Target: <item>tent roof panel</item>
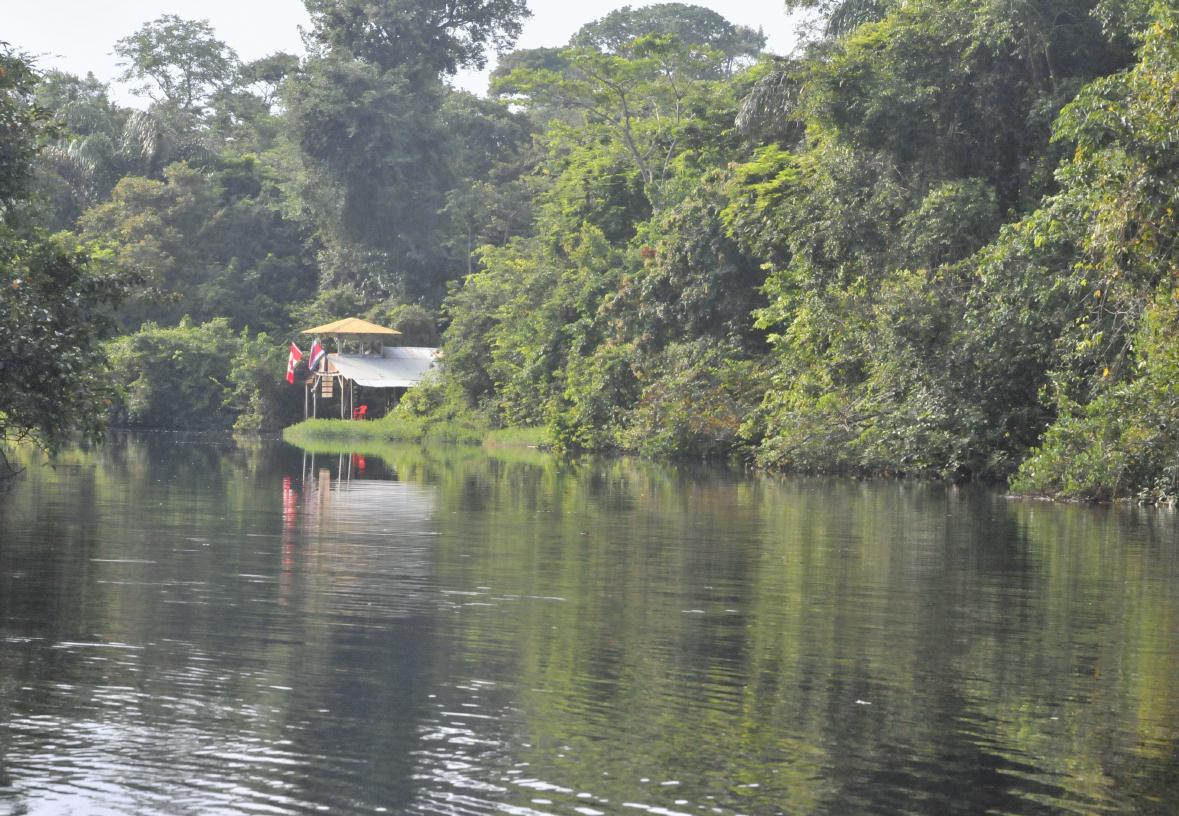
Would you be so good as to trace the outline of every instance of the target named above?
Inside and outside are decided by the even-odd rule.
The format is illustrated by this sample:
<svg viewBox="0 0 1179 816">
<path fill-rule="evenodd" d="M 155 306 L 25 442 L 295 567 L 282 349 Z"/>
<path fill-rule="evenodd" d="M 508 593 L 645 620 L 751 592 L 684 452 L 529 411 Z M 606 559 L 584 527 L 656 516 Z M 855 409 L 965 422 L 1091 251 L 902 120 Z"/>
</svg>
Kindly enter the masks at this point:
<svg viewBox="0 0 1179 816">
<path fill-rule="evenodd" d="M 328 354 L 328 365 L 341 375 L 361 386 L 382 388 L 401 387 L 413 387 L 419 385 L 428 370 L 433 367 L 438 355 L 438 349 L 410 347 L 406 348 L 385 348 L 382 356 L 368 355 L 350 355 Z"/>
</svg>

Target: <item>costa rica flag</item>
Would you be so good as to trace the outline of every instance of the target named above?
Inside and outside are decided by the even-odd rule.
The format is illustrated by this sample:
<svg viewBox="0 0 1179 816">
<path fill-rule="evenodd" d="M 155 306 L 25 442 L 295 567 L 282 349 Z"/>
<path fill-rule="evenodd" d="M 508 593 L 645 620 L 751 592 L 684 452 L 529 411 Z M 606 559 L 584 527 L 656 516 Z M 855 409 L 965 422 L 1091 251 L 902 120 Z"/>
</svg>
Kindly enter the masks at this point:
<svg viewBox="0 0 1179 816">
<path fill-rule="evenodd" d="M 313 371 L 316 369 L 320 361 L 325 355 L 325 351 L 318 339 L 315 339 L 310 349 L 309 356 L 308 368 Z"/>
</svg>

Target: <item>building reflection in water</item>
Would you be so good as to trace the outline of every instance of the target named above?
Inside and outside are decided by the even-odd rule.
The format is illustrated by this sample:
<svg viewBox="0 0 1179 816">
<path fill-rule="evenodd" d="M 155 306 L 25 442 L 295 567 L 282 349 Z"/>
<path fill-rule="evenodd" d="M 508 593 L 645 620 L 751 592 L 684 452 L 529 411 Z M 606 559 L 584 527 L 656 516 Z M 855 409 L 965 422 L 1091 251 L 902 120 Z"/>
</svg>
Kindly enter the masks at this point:
<svg viewBox="0 0 1179 816">
<path fill-rule="evenodd" d="M 354 766 L 334 768 L 335 779 L 308 778 L 305 800 L 331 801 L 348 786 L 363 799 L 396 812 L 415 799 L 414 745 L 418 742 L 426 704 L 436 608 L 434 556 L 436 497 L 432 488 L 400 481 L 395 470 L 378 459 L 349 454 L 326 456 L 304 453 L 302 473 L 282 477 L 282 532 L 278 601 L 302 625 L 302 676 L 291 683 L 291 708 L 305 720 L 295 742 L 300 755 L 324 758 L 350 756 Z"/>
</svg>

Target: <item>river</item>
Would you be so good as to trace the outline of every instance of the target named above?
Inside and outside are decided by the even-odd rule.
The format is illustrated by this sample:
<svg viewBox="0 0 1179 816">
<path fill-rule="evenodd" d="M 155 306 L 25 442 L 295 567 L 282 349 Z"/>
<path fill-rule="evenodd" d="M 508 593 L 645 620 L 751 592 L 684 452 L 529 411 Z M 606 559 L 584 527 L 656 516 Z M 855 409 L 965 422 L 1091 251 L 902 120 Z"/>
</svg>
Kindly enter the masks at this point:
<svg viewBox="0 0 1179 816">
<path fill-rule="evenodd" d="M 562 462 L 538 452 L 391 446 L 367 453 L 307 452 L 280 442 L 154 435 L 115 438 L 99 449 L 67 451 L 53 469 L 22 453 L 28 471 L 0 494 L 0 814 L 579 814 L 1027 814 L 1179 812 L 1179 519 L 1167 510 L 1074 507 L 1011 500 L 993 491 L 907 482 L 764 478 L 713 468 L 668 466 L 623 459 Z"/>
</svg>

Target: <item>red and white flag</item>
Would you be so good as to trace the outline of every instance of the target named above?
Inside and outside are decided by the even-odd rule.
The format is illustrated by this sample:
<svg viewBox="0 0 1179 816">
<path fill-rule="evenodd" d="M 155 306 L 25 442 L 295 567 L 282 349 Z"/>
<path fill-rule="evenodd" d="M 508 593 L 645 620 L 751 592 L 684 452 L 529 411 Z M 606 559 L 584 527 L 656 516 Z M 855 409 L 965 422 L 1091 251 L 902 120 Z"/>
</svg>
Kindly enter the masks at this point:
<svg viewBox="0 0 1179 816">
<path fill-rule="evenodd" d="M 290 347 L 290 351 L 287 368 L 286 380 L 289 384 L 293 384 L 295 380 L 295 368 L 298 362 L 302 359 L 303 355 L 296 345 L 292 342 Z"/>
<path fill-rule="evenodd" d="M 314 339 L 309 354 L 309 359 L 308 368 L 313 371 L 316 369 L 320 361 L 325 356 L 325 351 L 318 339 Z"/>
</svg>

